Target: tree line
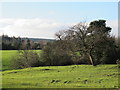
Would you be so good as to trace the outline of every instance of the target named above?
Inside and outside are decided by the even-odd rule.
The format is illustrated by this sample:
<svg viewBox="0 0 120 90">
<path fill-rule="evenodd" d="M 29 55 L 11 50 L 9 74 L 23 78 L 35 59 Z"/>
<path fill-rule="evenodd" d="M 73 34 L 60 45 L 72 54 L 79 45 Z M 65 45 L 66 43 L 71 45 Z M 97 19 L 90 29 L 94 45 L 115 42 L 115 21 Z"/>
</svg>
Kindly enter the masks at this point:
<svg viewBox="0 0 120 90">
<path fill-rule="evenodd" d="M 12 36 L 14 37 L 10 37 L 7 35 L 3 35 L 1 36 L 2 40 L 2 50 L 35 50 L 42 49 L 44 46 L 44 44 L 40 42 L 35 42 L 31 40 L 28 38 L 23 38 Z"/>
<path fill-rule="evenodd" d="M 61 65 L 61 66 L 65 65 L 82 64 L 90 64 L 94 66 L 101 64 L 116 64 L 116 62 L 120 62 L 120 54 L 119 56 L 120 50 L 120 38 L 115 38 L 115 37 L 110 35 L 112 28 L 107 26 L 106 24 L 106 20 L 95 20 L 97 21 L 93 21 L 88 25 L 85 23 L 79 23 L 65 30 L 60 30 L 60 31 L 55 33 L 56 39 L 54 42 L 49 42 L 43 49 L 42 53 L 39 53 L 39 54 L 33 51 L 22 51 L 22 55 L 20 51 L 20 57 L 18 57 L 15 61 L 15 65 L 20 67 L 19 68 L 34 66 L 57 66 Z"/>
</svg>

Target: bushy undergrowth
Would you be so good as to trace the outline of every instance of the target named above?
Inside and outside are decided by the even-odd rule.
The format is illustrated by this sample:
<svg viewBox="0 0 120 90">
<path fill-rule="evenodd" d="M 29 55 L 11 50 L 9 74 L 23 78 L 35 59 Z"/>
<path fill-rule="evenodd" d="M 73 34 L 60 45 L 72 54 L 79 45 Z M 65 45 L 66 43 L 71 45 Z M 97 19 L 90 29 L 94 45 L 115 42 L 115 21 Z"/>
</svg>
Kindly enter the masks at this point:
<svg viewBox="0 0 120 90">
<path fill-rule="evenodd" d="M 50 43 L 43 49 L 43 53 L 41 54 L 41 58 L 44 63 L 44 65 L 51 66 L 55 66 L 58 65 L 56 66 L 64 65 L 68 65 L 73 64 L 73 57 L 71 52 L 64 49 L 67 49 L 63 47 L 65 46 L 62 46 L 63 40 L 62 42 L 58 42 Z M 62 44 L 57 44 L 60 43 Z"/>
<path fill-rule="evenodd" d="M 12 67 L 19 69 L 24 68 L 30 67 L 34 67 L 39 66 L 40 62 L 40 57 L 38 53 L 34 51 L 28 50 L 21 50 L 17 52 L 19 53 L 18 54 L 14 59 L 12 65 Z"/>
</svg>

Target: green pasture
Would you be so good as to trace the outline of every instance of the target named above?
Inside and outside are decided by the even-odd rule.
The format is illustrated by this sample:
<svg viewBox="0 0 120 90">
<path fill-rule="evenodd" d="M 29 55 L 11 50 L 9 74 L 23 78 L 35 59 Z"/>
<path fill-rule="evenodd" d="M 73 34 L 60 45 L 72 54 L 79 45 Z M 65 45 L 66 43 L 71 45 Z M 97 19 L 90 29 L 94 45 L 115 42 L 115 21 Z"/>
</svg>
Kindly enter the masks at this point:
<svg viewBox="0 0 120 90">
<path fill-rule="evenodd" d="M 2 72 L 3 78 L 3 88 L 118 88 L 118 78 L 119 72 L 118 74 L 118 69 L 117 65 L 100 65 L 96 66 L 86 65 L 72 65 L 70 66 L 54 66 L 38 67 L 30 68 L 15 70 L 10 70 L 4 71 Z"/>
<path fill-rule="evenodd" d="M 12 60 L 16 57 L 17 57 L 17 50 L 4 50 L 0 51 L 1 53 L 2 51 L 2 70 L 7 70 L 12 69 L 10 64 Z"/>
<path fill-rule="evenodd" d="M 80 65 L 62 66 L 52 66 L 36 67 L 32 67 L 30 68 L 13 70 L 13 69 L 10 65 L 13 59 L 18 56 L 17 53 L 18 55 L 17 51 L 13 50 L 5 50 L 1 51 L 0 52 L 2 52 L 2 64 L 3 68 L 1 69 L 4 71 L 0 72 L 1 74 L 2 72 L 2 82 L 3 88 L 117 88 L 119 87 L 118 78 L 120 74 L 118 71 L 118 66 L 116 65 L 99 65 L 95 66 L 89 65 Z"/>
</svg>

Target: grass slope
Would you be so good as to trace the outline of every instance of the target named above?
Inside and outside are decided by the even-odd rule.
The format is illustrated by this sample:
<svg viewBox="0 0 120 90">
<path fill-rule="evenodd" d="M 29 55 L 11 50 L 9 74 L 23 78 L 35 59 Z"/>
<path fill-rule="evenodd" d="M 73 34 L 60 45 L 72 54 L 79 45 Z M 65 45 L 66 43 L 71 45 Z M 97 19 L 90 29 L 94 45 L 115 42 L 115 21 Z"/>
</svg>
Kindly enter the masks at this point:
<svg viewBox="0 0 120 90">
<path fill-rule="evenodd" d="M 117 88 L 118 86 L 118 78 L 119 72 L 118 74 L 118 69 L 117 65 L 100 65 L 96 66 L 86 65 L 72 65 L 70 66 L 54 66 L 38 67 L 30 68 L 15 70 L 9 70 L 1 72 L 3 76 L 3 88 Z"/>
</svg>

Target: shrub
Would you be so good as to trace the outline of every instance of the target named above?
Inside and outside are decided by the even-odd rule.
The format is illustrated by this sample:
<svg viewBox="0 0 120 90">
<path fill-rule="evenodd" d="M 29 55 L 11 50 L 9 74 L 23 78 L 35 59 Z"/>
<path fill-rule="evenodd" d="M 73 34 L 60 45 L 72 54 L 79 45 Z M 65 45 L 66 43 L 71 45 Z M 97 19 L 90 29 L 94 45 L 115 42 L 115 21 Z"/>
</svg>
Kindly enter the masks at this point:
<svg viewBox="0 0 120 90">
<path fill-rule="evenodd" d="M 14 59 L 12 65 L 14 68 L 18 69 L 30 67 L 35 67 L 40 65 L 40 57 L 37 52 L 29 50 L 22 50 L 18 51 L 18 56 L 15 58 Z"/>
<path fill-rule="evenodd" d="M 48 45 L 43 49 L 42 57 L 42 61 L 44 61 L 44 65 L 51 65 L 49 66 L 53 65 L 55 66 L 58 65 L 56 66 L 61 65 L 68 65 L 73 64 L 72 55 L 72 54 L 69 49 L 64 45 L 66 45 L 65 41 L 55 41 L 51 43 L 46 44 Z"/>
</svg>

